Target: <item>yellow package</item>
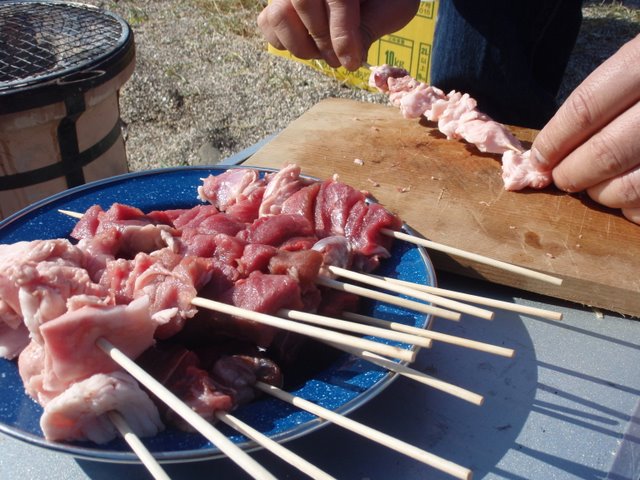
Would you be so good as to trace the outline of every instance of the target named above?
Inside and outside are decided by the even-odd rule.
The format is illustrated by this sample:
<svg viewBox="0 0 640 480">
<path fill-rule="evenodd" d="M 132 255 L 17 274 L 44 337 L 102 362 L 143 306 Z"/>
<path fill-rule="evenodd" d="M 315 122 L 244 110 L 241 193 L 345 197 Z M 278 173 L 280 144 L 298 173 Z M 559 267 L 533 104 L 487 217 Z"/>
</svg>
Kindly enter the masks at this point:
<svg viewBox="0 0 640 480">
<path fill-rule="evenodd" d="M 438 7 L 439 1 L 434 1 L 421 1 L 418 13 L 404 28 L 392 34 L 384 36 L 379 40 L 373 43 L 368 52 L 367 61 L 371 65 L 379 65 L 386 64 L 404 68 L 415 78 L 429 84 L 430 76 L 431 55 Z M 369 70 L 363 67 L 353 73 L 343 68 L 333 69 L 322 60 L 302 60 L 285 51 L 276 50 L 269 44 L 268 52 L 291 59 L 308 65 L 350 85 L 364 89 L 375 90 L 368 86 Z"/>
</svg>

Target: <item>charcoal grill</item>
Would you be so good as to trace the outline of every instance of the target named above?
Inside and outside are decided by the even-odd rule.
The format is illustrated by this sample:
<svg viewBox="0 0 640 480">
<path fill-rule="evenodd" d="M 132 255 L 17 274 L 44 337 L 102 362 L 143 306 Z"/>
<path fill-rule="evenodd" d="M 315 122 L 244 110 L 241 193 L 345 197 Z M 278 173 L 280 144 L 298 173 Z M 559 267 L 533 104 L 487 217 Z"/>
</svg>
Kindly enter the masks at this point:
<svg viewBox="0 0 640 480">
<path fill-rule="evenodd" d="M 118 90 L 132 74 L 135 54 L 133 35 L 127 23 L 116 14 L 92 6 L 54 1 L 21 0 L 17 1 L 0 1 L 0 176 L 0 218 L 44 196 L 97 179 L 127 171 L 118 102 Z"/>
</svg>

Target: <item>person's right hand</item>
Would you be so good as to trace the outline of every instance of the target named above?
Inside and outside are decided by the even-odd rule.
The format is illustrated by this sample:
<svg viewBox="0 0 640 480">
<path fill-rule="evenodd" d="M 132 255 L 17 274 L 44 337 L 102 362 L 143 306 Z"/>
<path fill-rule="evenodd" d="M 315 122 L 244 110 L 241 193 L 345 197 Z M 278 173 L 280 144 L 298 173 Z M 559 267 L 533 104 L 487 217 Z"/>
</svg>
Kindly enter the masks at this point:
<svg viewBox="0 0 640 480">
<path fill-rule="evenodd" d="M 587 77 L 576 89 L 534 140 L 532 147 L 532 157 L 540 170 L 552 170 L 553 180 L 557 187 L 568 192 L 585 191 L 595 201 L 608 207 L 621 209 L 623 215 L 634 223 L 640 223 L 640 34 L 626 44 Z"/>
<path fill-rule="evenodd" d="M 274 0 L 258 15 L 258 24 L 266 40 L 276 49 L 287 50 L 295 56 L 304 59 L 324 59 L 332 68 L 343 66 L 349 70 L 355 70 L 361 66 L 372 43 L 384 35 L 398 30 L 407 24 L 415 15 L 419 6 L 419 0 Z"/>
</svg>

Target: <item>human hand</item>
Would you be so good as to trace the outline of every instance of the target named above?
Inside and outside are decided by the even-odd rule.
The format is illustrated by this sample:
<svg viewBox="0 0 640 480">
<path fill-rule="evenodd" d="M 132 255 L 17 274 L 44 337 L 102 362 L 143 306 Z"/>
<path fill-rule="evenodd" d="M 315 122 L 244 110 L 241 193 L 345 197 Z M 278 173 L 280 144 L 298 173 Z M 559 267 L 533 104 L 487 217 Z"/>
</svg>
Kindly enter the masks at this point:
<svg viewBox="0 0 640 480">
<path fill-rule="evenodd" d="M 332 67 L 336 68 L 342 65 L 349 70 L 355 70 L 360 67 L 371 44 L 383 35 L 399 30 L 415 16 L 419 5 L 419 0 L 274 0 L 258 15 L 258 24 L 266 40 L 276 49 L 287 50 L 297 57 L 304 59 L 323 59 Z"/>
<path fill-rule="evenodd" d="M 552 170 L 553 180 L 557 187 L 568 192 L 577 192 L 585 190 L 594 201 L 612 208 L 620 208 L 624 216 L 633 222 L 640 224 L 640 34 L 627 43 L 616 53 L 595 70 L 581 83 L 538 135 L 532 145 L 532 157 L 540 170 Z"/>
</svg>

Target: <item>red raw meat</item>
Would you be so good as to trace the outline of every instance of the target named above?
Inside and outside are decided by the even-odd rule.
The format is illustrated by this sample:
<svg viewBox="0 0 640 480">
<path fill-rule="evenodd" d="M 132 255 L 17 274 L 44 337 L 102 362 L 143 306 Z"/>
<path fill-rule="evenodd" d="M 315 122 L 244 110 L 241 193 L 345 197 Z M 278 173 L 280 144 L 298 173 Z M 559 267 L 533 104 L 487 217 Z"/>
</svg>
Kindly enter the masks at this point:
<svg viewBox="0 0 640 480">
<path fill-rule="evenodd" d="M 365 200 L 365 195 L 360 191 L 344 183 L 333 180 L 328 180 L 323 182 L 316 198 L 315 209 L 315 227 L 316 235 L 321 238 L 333 235 L 344 235 L 346 223 L 352 208 L 357 202 Z"/>
<path fill-rule="evenodd" d="M 308 219 L 311 223 L 315 223 L 315 204 L 317 196 L 321 186 L 320 181 L 304 187 L 296 192 L 284 201 L 282 205 L 282 214 L 294 214 L 301 215 Z"/>
<path fill-rule="evenodd" d="M 306 236 L 304 237 L 298 236 L 296 237 L 292 237 L 288 239 L 279 245 L 279 249 L 293 252 L 296 251 L 307 250 L 311 249 L 318 240 L 316 236 Z"/>
<path fill-rule="evenodd" d="M 251 223 L 259 217 L 259 210 L 266 187 L 261 186 L 256 188 L 255 188 L 245 197 L 239 200 L 234 204 L 228 207 L 225 211 L 229 216 L 240 222 L 247 223 L 245 224 Z"/>
<path fill-rule="evenodd" d="M 219 300 L 242 308 L 269 314 L 274 314 L 282 308 L 299 309 L 303 307 L 300 288 L 297 282 L 292 278 L 286 275 L 272 275 L 255 271 L 245 279 L 241 279 L 231 288 L 221 296 Z M 277 329 L 242 318 L 233 318 L 218 314 L 214 314 L 210 319 L 213 326 L 219 333 L 230 337 L 249 341 L 261 347 L 267 347 L 272 341 Z"/>
<path fill-rule="evenodd" d="M 245 246 L 242 257 L 238 259 L 238 270 L 241 275 L 247 276 L 254 271 L 259 271 L 267 273 L 270 259 L 278 252 L 277 248 L 269 245 L 257 244 L 249 244 Z"/>
<path fill-rule="evenodd" d="M 219 234 L 214 237 L 216 245 L 216 249 L 214 253 L 214 258 L 223 263 L 235 267 L 237 266 L 237 262 L 242 256 L 245 248 L 246 242 L 239 238 L 223 234 Z"/>
<path fill-rule="evenodd" d="M 309 220 L 304 217 L 299 215 L 282 214 L 275 216 L 269 216 L 261 217 L 244 230 L 240 232 L 237 236 L 248 243 L 253 243 L 264 244 L 278 247 L 283 243 L 293 237 L 308 237 L 314 234 L 313 227 Z"/>
<path fill-rule="evenodd" d="M 271 257 L 268 266 L 269 272 L 273 274 L 287 275 L 298 281 L 303 290 L 309 285 L 314 284 L 318 276 L 320 268 L 323 262 L 323 257 L 321 253 L 314 250 L 304 250 L 292 252 L 282 250 L 278 250 L 275 255 Z"/>
<path fill-rule="evenodd" d="M 365 271 L 370 271 L 378 265 L 379 258 L 388 258 L 390 255 L 389 251 L 394 240 L 380 233 L 383 228 L 394 230 L 400 229 L 402 224 L 400 219 L 378 204 L 371 204 L 367 205 L 360 201 L 352 210 L 345 228 L 345 236 L 349 239 L 354 255 L 361 258 L 354 258 L 354 265 Z"/>
<path fill-rule="evenodd" d="M 178 345 L 153 347 L 144 352 L 138 360 L 139 364 L 151 375 L 171 391 L 190 407 L 208 421 L 215 421 L 215 412 L 220 411 L 228 412 L 232 410 L 236 405 L 232 395 L 213 380 L 205 370 L 201 368 L 199 360 L 196 354 Z M 193 428 L 161 401 L 154 397 L 155 402 L 165 420 L 178 428 L 187 431 L 193 431 Z"/>
</svg>

